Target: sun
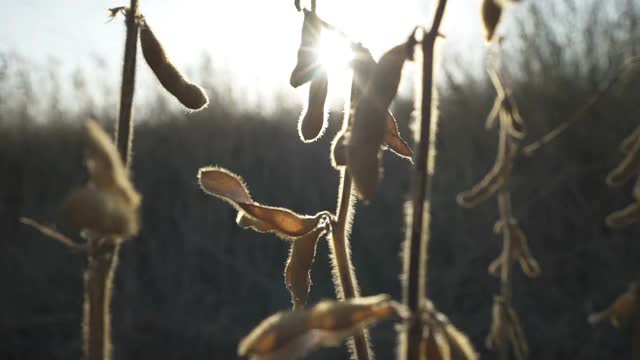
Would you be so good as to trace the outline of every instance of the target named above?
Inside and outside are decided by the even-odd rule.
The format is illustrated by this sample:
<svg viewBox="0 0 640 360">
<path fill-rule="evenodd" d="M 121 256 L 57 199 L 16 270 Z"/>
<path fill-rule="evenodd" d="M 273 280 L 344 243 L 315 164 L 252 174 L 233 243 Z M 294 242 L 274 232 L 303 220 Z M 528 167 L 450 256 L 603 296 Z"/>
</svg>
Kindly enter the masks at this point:
<svg viewBox="0 0 640 360">
<path fill-rule="evenodd" d="M 353 57 L 349 42 L 331 30 L 325 29 L 321 32 L 318 49 L 319 60 L 321 64 L 328 72 L 330 76 L 341 76 L 348 72 L 350 63 Z"/>
</svg>

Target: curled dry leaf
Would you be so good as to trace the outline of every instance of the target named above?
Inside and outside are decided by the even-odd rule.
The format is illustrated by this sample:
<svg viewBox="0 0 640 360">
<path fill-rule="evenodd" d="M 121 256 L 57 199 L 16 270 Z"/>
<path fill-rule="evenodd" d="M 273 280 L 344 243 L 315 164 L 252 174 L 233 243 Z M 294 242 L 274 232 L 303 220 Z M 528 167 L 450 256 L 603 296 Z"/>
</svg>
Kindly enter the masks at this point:
<svg viewBox="0 0 640 360">
<path fill-rule="evenodd" d="M 152 31 L 147 22 L 143 20 L 140 26 L 140 40 L 143 56 L 147 63 L 154 73 L 159 81 L 165 89 L 175 97 L 186 107 L 192 110 L 198 110 L 204 107 L 208 104 L 208 99 L 203 89 L 187 80 L 179 70 L 172 64 L 160 42 Z"/>
<path fill-rule="evenodd" d="M 624 147 L 628 150 L 625 151 L 626 155 L 620 164 L 609 173 L 606 180 L 608 185 L 612 187 L 619 187 L 625 184 L 628 180 L 637 175 L 640 170 L 640 141 L 628 141 L 631 144 Z M 626 138 L 624 142 L 627 142 Z"/>
<path fill-rule="evenodd" d="M 325 227 L 318 227 L 310 232 L 294 240 L 292 243 L 289 255 L 285 269 L 285 283 L 291 295 L 294 310 L 301 308 L 306 304 L 311 282 L 310 272 L 315 256 L 317 243 L 319 239 L 325 232 Z"/>
<path fill-rule="evenodd" d="M 487 42 L 491 41 L 493 37 L 501 16 L 502 12 L 502 6 L 495 0 L 483 0 L 481 13 L 484 27 L 485 35 L 485 39 Z"/>
<path fill-rule="evenodd" d="M 323 69 L 318 75 L 311 80 L 307 105 L 302 115 L 299 120 L 298 129 L 300 137 L 303 142 L 313 142 L 321 137 L 328 123 L 326 117 L 325 106 L 328 90 L 328 80 L 327 71 Z"/>
<path fill-rule="evenodd" d="M 249 227 L 262 232 L 271 232 L 285 239 L 295 238 L 306 234 L 318 227 L 320 221 L 331 215 L 327 212 L 321 212 L 313 216 L 300 215 L 288 209 L 262 205 L 253 201 L 242 179 L 237 175 L 225 169 L 217 167 L 204 167 L 199 170 L 198 177 L 200 185 L 204 191 L 226 201 L 243 214 L 237 218 L 238 224 L 244 227 Z"/>
<path fill-rule="evenodd" d="M 510 223 L 511 239 L 511 245 L 512 259 L 519 262 L 523 272 L 530 278 L 537 277 L 541 272 L 539 264 L 531 254 L 529 249 L 527 236 L 518 224 L 515 222 Z M 501 255 L 489 265 L 489 273 L 497 277 L 500 277 L 500 269 L 504 264 L 504 255 Z M 501 233 L 503 229 L 502 221 L 498 221 L 494 227 L 494 231 L 497 233 Z"/>
<path fill-rule="evenodd" d="M 514 140 L 510 138 L 508 132 L 501 128 L 499 136 L 498 154 L 493 167 L 483 179 L 469 190 L 461 193 L 456 198 L 458 204 L 467 208 L 473 208 L 489 198 L 499 190 L 504 184 L 511 170 L 512 164 L 512 157 L 516 154 Z"/>
<path fill-rule="evenodd" d="M 587 320 L 592 324 L 596 324 L 604 320 L 609 320 L 612 325 L 616 327 L 619 327 L 629 321 L 632 317 L 636 315 L 638 311 L 637 305 L 638 287 L 636 283 L 632 283 L 624 293 L 618 296 L 612 304 L 605 310 L 599 313 L 591 314 Z"/>
<path fill-rule="evenodd" d="M 331 301 L 324 301 L 307 310 L 298 310 L 291 312 L 275 314 L 266 319 L 241 341 L 238 348 L 238 354 L 242 356 L 250 356 L 251 359 L 290 360 L 302 359 L 305 355 L 321 347 L 328 346 L 337 346 L 356 332 L 378 321 L 398 313 L 399 305 L 392 301 L 388 295 L 379 295 L 346 300 L 341 302 Z"/>
<path fill-rule="evenodd" d="M 305 11 L 303 25 L 301 33 L 301 40 L 297 55 L 297 63 L 290 77 L 290 86 L 296 88 L 310 81 L 315 77 L 320 65 L 318 50 L 320 35 L 322 30 L 322 26 L 316 15 L 309 11 Z"/>
<path fill-rule="evenodd" d="M 626 207 L 620 210 L 614 212 L 607 216 L 606 220 L 607 226 L 614 228 L 618 228 L 626 226 L 639 221 L 640 219 L 640 202 L 636 201 Z"/>
<path fill-rule="evenodd" d="M 136 234 L 139 230 L 138 215 L 138 210 L 141 200 L 140 196 L 134 188 L 128 177 L 128 173 L 115 147 L 105 132 L 95 122 L 90 120 L 85 125 L 86 161 L 90 178 L 88 187 L 75 191 L 66 199 L 62 210 L 64 219 L 70 225 L 82 230 L 88 230 L 99 235 L 126 238 Z"/>
</svg>

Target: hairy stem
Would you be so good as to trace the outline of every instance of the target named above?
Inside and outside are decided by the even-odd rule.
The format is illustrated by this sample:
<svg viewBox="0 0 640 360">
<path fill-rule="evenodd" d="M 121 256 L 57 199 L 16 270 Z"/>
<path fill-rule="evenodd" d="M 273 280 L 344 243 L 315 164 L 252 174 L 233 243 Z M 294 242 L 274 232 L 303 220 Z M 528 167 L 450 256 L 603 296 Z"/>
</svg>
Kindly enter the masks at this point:
<svg viewBox="0 0 640 360">
<path fill-rule="evenodd" d="M 422 42 L 423 65 L 422 74 L 422 94 L 420 127 L 416 155 L 416 161 L 412 177 L 413 186 L 412 195 L 412 211 L 409 226 L 410 235 L 405 246 L 405 255 L 404 272 L 406 276 L 403 292 L 403 300 L 413 315 L 407 329 L 408 333 L 401 340 L 402 358 L 406 360 L 416 360 L 420 358 L 420 344 L 422 337 L 422 327 L 419 321 L 419 311 L 427 292 L 427 252 L 429 236 L 429 204 L 431 188 L 431 170 L 435 165 L 435 154 L 430 154 L 430 148 L 434 148 L 432 143 L 435 138 L 435 132 L 437 121 L 437 113 L 432 111 L 434 98 L 433 70 L 435 43 L 446 5 L 448 0 L 439 0 L 431 29 L 425 36 Z"/>
<path fill-rule="evenodd" d="M 84 274 L 85 292 L 85 300 L 83 310 L 83 328 L 84 350 L 86 360 L 102 360 L 111 359 L 111 347 L 110 304 L 114 270 L 117 264 L 116 242 L 111 239 L 92 239 L 89 243 L 89 252 L 88 267 Z"/>
<path fill-rule="evenodd" d="M 124 57 L 121 89 L 120 110 L 118 122 L 116 128 L 115 141 L 119 152 L 125 164 L 129 164 L 130 160 L 131 145 L 133 134 L 132 108 L 135 85 L 135 74 L 138 31 L 137 16 L 139 11 L 138 0 L 131 0 L 129 11 L 127 11 L 126 24 L 126 29 L 127 27 Z"/>
<path fill-rule="evenodd" d="M 345 299 L 354 298 L 359 296 L 359 290 L 353 267 L 351 261 L 349 243 L 349 236 L 351 229 L 354 212 L 354 207 L 355 197 L 352 190 L 352 179 L 346 169 L 342 169 L 340 175 L 340 180 L 338 200 L 336 212 L 336 222 L 332 232 L 331 252 L 334 269 L 334 283 L 339 298 Z M 353 357 L 357 360 L 368 360 L 373 356 L 366 331 L 362 330 L 354 335 L 353 341 L 350 345 Z M 355 83 L 352 81 L 351 93 L 349 101 L 345 105 L 345 117 L 343 121 L 343 130 L 349 127 L 351 109 L 359 95 L 359 91 Z"/>
<path fill-rule="evenodd" d="M 83 335 L 85 360 L 107 360 L 111 358 L 111 335 L 110 316 L 111 292 L 118 256 L 120 240 L 111 238 L 94 238 L 89 240 L 88 268 L 85 274 L 85 299 L 83 315 Z M 138 31 L 137 18 L 139 5 L 137 0 L 131 0 L 130 5 L 126 18 L 126 38 L 121 91 L 121 99 L 119 119 L 116 127 L 115 142 L 121 157 L 126 165 L 130 164 L 131 145 L 133 136 L 132 123 L 132 109 L 135 80 L 135 69 Z"/>
</svg>

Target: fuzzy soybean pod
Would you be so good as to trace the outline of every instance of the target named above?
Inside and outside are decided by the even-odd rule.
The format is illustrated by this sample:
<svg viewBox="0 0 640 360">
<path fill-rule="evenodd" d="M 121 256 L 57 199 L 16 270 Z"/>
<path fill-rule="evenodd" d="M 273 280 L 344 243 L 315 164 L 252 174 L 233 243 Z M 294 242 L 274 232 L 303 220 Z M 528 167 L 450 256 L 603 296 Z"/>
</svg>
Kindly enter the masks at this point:
<svg viewBox="0 0 640 360">
<path fill-rule="evenodd" d="M 313 142 L 321 137 L 327 125 L 327 120 L 325 114 L 325 106 L 328 90 L 328 78 L 326 70 L 323 70 L 312 80 L 309 89 L 309 93 L 307 106 L 303 114 L 299 120 L 298 127 L 299 135 L 303 142 Z"/>
<path fill-rule="evenodd" d="M 186 107 L 192 110 L 198 110 L 204 107 L 208 104 L 208 99 L 203 89 L 197 85 L 189 82 L 171 62 L 168 58 L 163 47 L 145 21 L 140 25 L 140 39 L 143 56 L 150 67 L 164 88 L 173 95 Z"/>
</svg>

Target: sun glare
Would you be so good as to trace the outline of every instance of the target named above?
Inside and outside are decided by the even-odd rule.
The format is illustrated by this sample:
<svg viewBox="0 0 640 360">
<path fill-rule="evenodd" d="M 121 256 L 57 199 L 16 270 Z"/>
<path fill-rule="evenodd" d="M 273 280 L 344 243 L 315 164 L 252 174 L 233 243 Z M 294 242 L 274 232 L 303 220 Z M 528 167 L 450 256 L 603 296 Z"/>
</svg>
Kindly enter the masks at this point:
<svg viewBox="0 0 640 360">
<path fill-rule="evenodd" d="M 351 49 L 348 42 L 332 31 L 326 30 L 322 32 L 320 39 L 319 52 L 320 63 L 326 68 L 330 75 L 337 76 L 348 72 L 348 66 L 353 57 Z"/>
</svg>

